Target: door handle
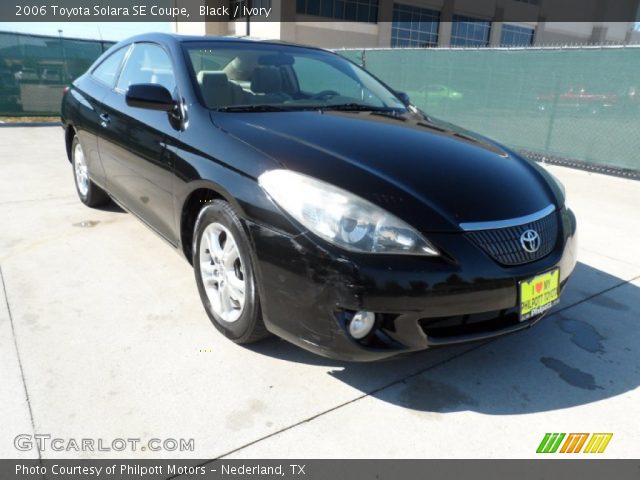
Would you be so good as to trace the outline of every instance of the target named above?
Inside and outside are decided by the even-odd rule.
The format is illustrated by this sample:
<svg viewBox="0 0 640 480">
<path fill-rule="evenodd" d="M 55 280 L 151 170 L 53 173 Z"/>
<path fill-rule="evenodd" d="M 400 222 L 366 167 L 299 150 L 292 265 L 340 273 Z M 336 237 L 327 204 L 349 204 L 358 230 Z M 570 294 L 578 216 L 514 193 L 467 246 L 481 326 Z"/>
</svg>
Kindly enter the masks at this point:
<svg viewBox="0 0 640 480">
<path fill-rule="evenodd" d="M 107 127 L 110 122 L 110 117 L 107 113 L 103 113 L 99 115 L 99 117 L 101 121 L 100 123 L 102 127 Z"/>
</svg>

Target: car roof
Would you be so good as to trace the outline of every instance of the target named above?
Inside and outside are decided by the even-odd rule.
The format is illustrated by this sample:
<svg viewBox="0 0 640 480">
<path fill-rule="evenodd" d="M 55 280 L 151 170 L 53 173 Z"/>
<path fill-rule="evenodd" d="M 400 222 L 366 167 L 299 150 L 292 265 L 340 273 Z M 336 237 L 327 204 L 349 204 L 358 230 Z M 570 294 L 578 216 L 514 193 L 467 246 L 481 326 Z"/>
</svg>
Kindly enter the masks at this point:
<svg viewBox="0 0 640 480">
<path fill-rule="evenodd" d="M 172 33 L 157 33 L 147 33 L 133 36 L 118 43 L 122 45 L 135 42 L 150 41 L 155 42 L 177 44 L 195 42 L 201 42 L 212 41 L 226 43 L 252 44 L 250 43 L 270 44 L 319 50 L 322 51 L 328 51 L 318 47 L 292 43 L 273 39 L 264 39 L 252 37 L 202 35 L 204 36 L 192 35 L 187 35 Z"/>
</svg>

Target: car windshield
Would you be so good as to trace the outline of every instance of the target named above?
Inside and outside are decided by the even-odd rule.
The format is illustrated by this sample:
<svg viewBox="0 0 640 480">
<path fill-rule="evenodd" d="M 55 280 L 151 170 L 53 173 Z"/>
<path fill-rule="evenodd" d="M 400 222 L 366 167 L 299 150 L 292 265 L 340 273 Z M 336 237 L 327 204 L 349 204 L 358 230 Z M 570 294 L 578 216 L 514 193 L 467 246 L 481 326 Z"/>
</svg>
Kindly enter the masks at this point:
<svg viewBox="0 0 640 480">
<path fill-rule="evenodd" d="M 378 111 L 406 110 L 405 106 L 396 95 L 365 71 L 340 56 L 320 50 L 298 47 L 255 42 L 201 42 L 195 43 L 185 42 L 184 46 L 201 99 L 205 106 L 213 110 L 232 111 L 280 111 L 314 109 L 331 109 L 351 111 L 371 110 Z"/>
</svg>

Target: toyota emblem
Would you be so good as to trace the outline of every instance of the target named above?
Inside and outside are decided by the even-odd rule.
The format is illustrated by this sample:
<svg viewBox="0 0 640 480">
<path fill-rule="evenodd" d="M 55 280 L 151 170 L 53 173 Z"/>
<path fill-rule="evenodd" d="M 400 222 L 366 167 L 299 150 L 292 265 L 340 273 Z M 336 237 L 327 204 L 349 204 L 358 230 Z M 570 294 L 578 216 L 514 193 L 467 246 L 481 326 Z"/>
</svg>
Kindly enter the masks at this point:
<svg viewBox="0 0 640 480">
<path fill-rule="evenodd" d="M 540 247 L 541 242 L 539 234 L 535 230 L 529 229 L 524 231 L 520 237 L 520 243 L 522 247 L 526 252 L 531 253 L 535 253 Z"/>
</svg>

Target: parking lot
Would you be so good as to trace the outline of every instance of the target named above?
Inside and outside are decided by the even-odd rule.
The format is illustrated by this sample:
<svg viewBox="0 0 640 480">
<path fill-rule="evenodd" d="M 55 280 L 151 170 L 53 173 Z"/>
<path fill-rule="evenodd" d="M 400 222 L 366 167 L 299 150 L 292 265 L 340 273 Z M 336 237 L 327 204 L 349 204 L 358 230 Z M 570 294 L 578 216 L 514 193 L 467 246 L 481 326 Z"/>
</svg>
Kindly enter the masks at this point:
<svg viewBox="0 0 640 480">
<path fill-rule="evenodd" d="M 87 209 L 77 199 L 60 127 L 0 127 L 0 366 L 0 426 L 0 456 L 7 458 L 117 457 L 272 458 L 531 458 L 545 432 L 613 432 L 613 438 L 603 456 L 637 458 L 640 441 L 640 321 L 640 182 L 557 167 L 548 167 L 566 184 L 568 203 L 577 215 L 579 227 L 579 265 L 559 305 L 536 328 L 491 341 L 428 351 L 402 359 L 370 364 L 342 363 L 318 357 L 275 338 L 249 347 L 236 346 L 217 333 L 201 306 L 190 265 L 137 219 L 115 207 L 102 210 Z M 133 452 L 19 451 L 14 448 L 15 435 L 39 433 L 67 439 L 161 438 L 194 439 L 194 452 Z"/>
</svg>

